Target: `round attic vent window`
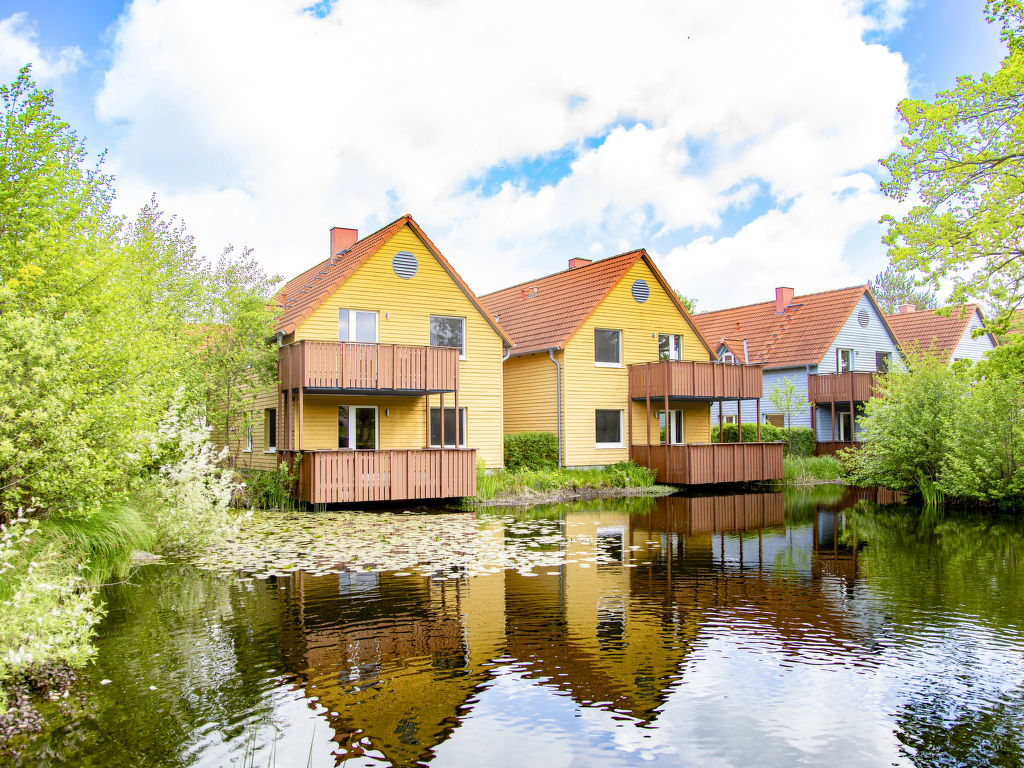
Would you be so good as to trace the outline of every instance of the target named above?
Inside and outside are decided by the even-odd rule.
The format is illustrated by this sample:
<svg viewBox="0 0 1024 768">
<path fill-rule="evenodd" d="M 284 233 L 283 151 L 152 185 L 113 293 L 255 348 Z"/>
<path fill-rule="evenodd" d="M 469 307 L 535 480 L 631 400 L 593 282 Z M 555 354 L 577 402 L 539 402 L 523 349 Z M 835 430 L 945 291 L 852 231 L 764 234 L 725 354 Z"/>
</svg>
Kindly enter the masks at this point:
<svg viewBox="0 0 1024 768">
<path fill-rule="evenodd" d="M 395 274 L 402 279 L 410 279 L 418 272 L 418 263 L 416 257 L 412 253 L 406 252 L 399 252 L 394 255 L 392 264 Z"/>
<path fill-rule="evenodd" d="M 860 326 L 866 328 L 869 323 L 869 312 L 865 309 L 861 309 L 858 314 L 858 322 Z"/>
<path fill-rule="evenodd" d="M 640 303 L 644 303 L 649 299 L 650 291 L 648 284 L 643 279 L 638 279 L 633 283 L 631 291 L 634 300 Z"/>
</svg>

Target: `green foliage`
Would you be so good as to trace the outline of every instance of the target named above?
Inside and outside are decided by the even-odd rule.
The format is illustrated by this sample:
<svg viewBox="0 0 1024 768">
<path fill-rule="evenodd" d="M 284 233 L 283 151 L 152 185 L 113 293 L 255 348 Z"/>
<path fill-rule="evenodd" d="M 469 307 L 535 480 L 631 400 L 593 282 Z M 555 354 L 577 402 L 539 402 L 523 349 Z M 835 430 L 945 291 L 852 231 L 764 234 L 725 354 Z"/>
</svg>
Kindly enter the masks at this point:
<svg viewBox="0 0 1024 768">
<path fill-rule="evenodd" d="M 504 463 L 507 470 L 529 469 L 536 470 L 555 468 L 558 466 L 558 441 L 556 433 L 544 432 L 519 432 L 504 435 Z"/>
<path fill-rule="evenodd" d="M 1007 53 L 997 73 L 959 77 L 954 88 L 937 93 L 933 102 L 907 98 L 898 107 L 908 129 L 900 149 L 881 162 L 893 177 L 882 185 L 884 193 L 898 201 L 917 200 L 902 218 L 882 217 L 889 227 L 884 239 L 893 266 L 901 273 L 916 272 L 923 276 L 923 283 L 935 291 L 951 283 L 954 305 L 978 299 L 999 311 L 990 321 L 992 331 L 1003 332 L 1010 323 L 1013 311 L 1024 301 L 1024 261 L 1020 235 L 1024 224 L 1024 123 L 1020 119 L 1024 106 L 1024 14 L 1020 2 L 989 2 L 986 6 L 988 21 L 1000 23 Z"/>
<path fill-rule="evenodd" d="M 297 480 L 297 468 L 291 471 L 287 464 L 283 463 L 274 471 L 254 470 L 244 473 L 244 496 L 242 500 L 243 505 L 251 508 L 264 510 L 273 509 L 287 511 L 296 509 L 294 496 Z"/>
<path fill-rule="evenodd" d="M 679 301 L 691 315 L 696 311 L 697 300 L 683 295 L 680 291 L 676 290 L 674 292 Z"/>
<path fill-rule="evenodd" d="M 919 310 L 934 309 L 938 306 L 934 293 L 918 287 L 913 277 L 889 265 L 872 280 L 868 280 L 868 285 L 883 311 L 887 314 L 895 314 L 901 305 L 912 304 Z"/>
<path fill-rule="evenodd" d="M 784 442 L 784 455 L 797 457 L 812 456 L 815 442 L 813 431 L 805 427 L 780 428 L 769 424 L 761 424 L 761 441 L 766 442 Z M 744 442 L 755 442 L 757 438 L 757 425 L 752 423 L 742 424 Z M 725 424 L 724 429 L 725 442 L 737 442 L 739 434 L 738 424 Z M 712 426 L 711 441 L 715 443 L 720 442 L 719 425 Z"/>
<path fill-rule="evenodd" d="M 834 482 L 841 481 L 845 474 L 841 462 L 836 458 L 829 456 L 816 457 L 812 456 L 792 457 L 787 456 L 784 460 L 784 475 L 782 481 L 784 485 L 805 485 L 824 482 Z"/>
<path fill-rule="evenodd" d="M 608 488 L 649 488 L 653 486 L 656 477 L 654 470 L 629 462 L 620 462 L 602 469 L 568 469 L 560 468 L 535 470 L 526 468 L 511 470 L 507 469 L 488 475 L 478 467 L 478 499 L 490 499 L 504 495 L 519 495 L 525 491 L 552 492 L 564 491 L 575 492 L 587 489 Z"/>
</svg>

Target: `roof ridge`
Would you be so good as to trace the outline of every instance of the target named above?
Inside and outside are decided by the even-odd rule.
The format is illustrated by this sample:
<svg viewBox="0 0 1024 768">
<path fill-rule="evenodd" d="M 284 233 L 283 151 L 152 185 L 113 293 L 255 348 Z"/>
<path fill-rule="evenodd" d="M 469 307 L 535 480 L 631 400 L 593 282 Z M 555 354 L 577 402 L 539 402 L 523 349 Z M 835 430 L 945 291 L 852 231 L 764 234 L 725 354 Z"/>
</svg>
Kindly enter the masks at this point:
<svg viewBox="0 0 1024 768">
<path fill-rule="evenodd" d="M 774 298 L 769 300 L 715 310 L 710 310 L 694 314 L 694 316 L 705 316 L 766 305 L 775 303 Z M 794 302 L 800 299 L 819 296 L 826 294 L 833 294 L 856 289 L 864 288 L 867 284 L 858 284 L 840 288 L 795 295 L 792 300 Z"/>
<path fill-rule="evenodd" d="M 536 278 L 525 280 L 485 294 L 481 294 L 479 298 L 485 298 L 529 284 L 533 284 L 545 280 L 570 272 L 577 273 L 590 267 L 606 263 L 617 258 L 628 256 L 642 252 L 647 252 L 642 247 L 610 256 L 601 259 L 593 260 L 589 263 L 581 266 L 568 268 Z"/>
</svg>

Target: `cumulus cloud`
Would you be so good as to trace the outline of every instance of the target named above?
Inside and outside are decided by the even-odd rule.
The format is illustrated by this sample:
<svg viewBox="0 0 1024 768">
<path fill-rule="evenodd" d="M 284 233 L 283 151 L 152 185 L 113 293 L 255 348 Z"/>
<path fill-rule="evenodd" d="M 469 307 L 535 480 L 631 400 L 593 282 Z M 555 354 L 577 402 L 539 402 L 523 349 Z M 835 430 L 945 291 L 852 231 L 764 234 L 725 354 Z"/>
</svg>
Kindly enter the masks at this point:
<svg viewBox="0 0 1024 768">
<path fill-rule="evenodd" d="M 165 208 L 181 213 L 202 241 L 213 249 L 227 242 L 252 245 L 271 271 L 290 274 L 325 256 L 330 225 L 357 226 L 364 232 L 408 211 L 416 217 L 468 281 L 481 292 L 563 267 L 571 255 L 603 256 L 644 245 L 661 260 L 671 280 L 706 308 L 757 299 L 780 278 L 801 290 L 863 281 L 845 250 L 850 236 L 875 222 L 884 210 L 872 169 L 899 141 L 894 106 L 906 92 L 906 68 L 900 56 L 865 39 L 871 31 L 900 19 L 902 0 L 868 3 L 849 0 L 740 0 L 726 5 L 522 0 L 502 7 L 465 0 L 340 0 L 321 19 L 305 10 L 309 1 L 253 0 L 135 0 L 118 21 L 110 68 L 96 102 L 97 115 L 119 128 L 110 159 L 121 180 L 123 202 L 134 207 L 156 190 Z M 536 158 L 553 158 L 551 178 L 500 172 Z"/>
<path fill-rule="evenodd" d="M 50 56 L 43 52 L 37 42 L 37 31 L 25 12 L 17 12 L 6 18 L 0 20 L 0 80 L 7 82 L 13 80 L 20 68 L 27 64 L 32 64 L 34 79 L 43 86 L 51 86 L 62 77 L 72 73 L 77 69 L 84 59 L 82 52 L 77 46 L 64 47 Z"/>
</svg>

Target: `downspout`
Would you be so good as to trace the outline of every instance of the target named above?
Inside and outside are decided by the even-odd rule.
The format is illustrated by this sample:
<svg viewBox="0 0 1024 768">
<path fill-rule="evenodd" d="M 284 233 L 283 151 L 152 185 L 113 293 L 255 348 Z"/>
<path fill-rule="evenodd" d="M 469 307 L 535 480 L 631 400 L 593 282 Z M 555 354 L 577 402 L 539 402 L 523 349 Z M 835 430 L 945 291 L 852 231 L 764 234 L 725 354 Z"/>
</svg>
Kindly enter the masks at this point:
<svg viewBox="0 0 1024 768">
<path fill-rule="evenodd" d="M 744 363 L 749 366 L 749 359 L 747 339 L 745 338 L 743 339 L 744 359 Z"/>
<path fill-rule="evenodd" d="M 503 363 L 509 359 L 511 355 L 512 349 L 511 347 L 506 347 L 507 350 L 501 360 L 502 364 Z"/>
<path fill-rule="evenodd" d="M 560 397 L 560 392 L 561 388 L 560 381 L 560 363 L 555 359 L 554 354 L 555 348 L 549 348 L 549 357 L 556 367 L 556 403 L 558 451 L 558 467 L 562 468 L 562 421 Z"/>
</svg>

